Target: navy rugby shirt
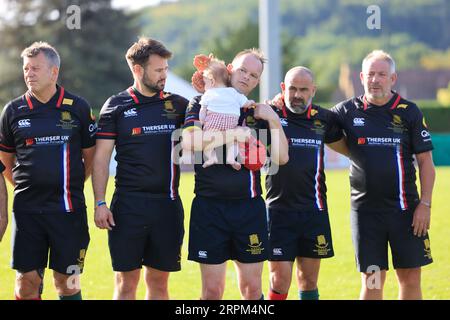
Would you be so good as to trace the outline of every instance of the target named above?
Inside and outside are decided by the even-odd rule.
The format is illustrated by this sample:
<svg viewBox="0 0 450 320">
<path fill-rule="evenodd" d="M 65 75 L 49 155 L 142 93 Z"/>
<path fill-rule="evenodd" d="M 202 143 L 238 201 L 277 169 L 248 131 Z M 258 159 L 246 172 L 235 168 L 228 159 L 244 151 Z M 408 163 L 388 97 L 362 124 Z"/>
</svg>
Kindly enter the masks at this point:
<svg viewBox="0 0 450 320">
<path fill-rule="evenodd" d="M 419 200 L 416 184 L 416 172 L 413 161 L 413 155 L 432 150 L 433 147 L 429 133 L 422 114 L 417 105 L 395 93 L 393 97 L 383 106 L 373 106 L 362 96 L 353 98 L 336 105 L 332 110 L 337 114 L 339 123 L 347 137 L 351 156 L 350 180 L 352 209 L 363 210 L 396 209 L 407 210 Z"/>
<path fill-rule="evenodd" d="M 242 166 L 240 170 L 233 169 L 230 165 L 224 164 L 218 164 L 205 168 L 200 164 L 195 164 L 195 194 L 199 196 L 216 198 L 221 199 L 238 199 L 253 198 L 261 195 L 262 191 L 260 175 L 260 171 L 251 171 Z M 269 127 L 267 121 L 258 120 L 253 117 L 254 109 L 249 109 L 245 111 L 241 108 L 241 114 L 238 123 L 240 126 L 244 125 L 256 130 L 259 139 L 264 143 L 270 140 L 268 129 Z M 192 99 L 186 112 L 184 128 L 186 130 L 193 128 L 201 128 L 199 120 L 199 114 L 201 106 L 199 102 L 202 96 L 197 96 Z M 219 161 L 226 159 L 226 148 L 219 147 L 216 150 Z M 263 129 L 267 134 L 263 136 Z"/>
<path fill-rule="evenodd" d="M 15 184 L 13 210 L 17 212 L 29 212 L 33 213 L 52 212 L 72 212 L 85 209 L 85 201 L 83 192 L 85 176 L 84 165 L 82 159 L 82 149 L 94 146 L 96 127 L 95 119 L 87 102 L 83 99 L 66 91 L 63 87 L 57 86 L 57 93 L 44 105 L 28 92 L 8 103 L 3 110 L 1 117 L 0 142 L 0 150 L 11 153 L 15 153 L 17 162 L 13 170 L 13 177 Z"/>
<path fill-rule="evenodd" d="M 171 140 L 172 132 L 181 127 L 183 122 L 188 100 L 178 95 L 161 91 L 150 98 L 141 94 L 134 88 L 130 87 L 126 90 L 109 98 L 101 109 L 97 139 L 115 139 L 117 170 L 115 179 L 116 191 L 121 192 L 141 192 L 146 195 L 158 198 L 169 197 L 173 199 L 178 198 L 178 191 L 180 172 L 179 167 L 174 160 L 176 150 L 179 143 L 177 139 Z"/>
<path fill-rule="evenodd" d="M 315 105 L 311 104 L 303 114 L 295 114 L 285 107 L 281 110 L 275 109 L 281 119 L 281 123 L 289 142 L 289 160 L 287 164 L 280 167 L 278 174 L 266 176 L 266 184 L 267 194 L 266 201 L 269 208 L 289 210 L 327 210 L 325 177 L 324 168 L 324 143 L 331 143 L 340 140 L 343 136 L 342 132 L 337 124 L 336 116 L 330 111 Z"/>
</svg>

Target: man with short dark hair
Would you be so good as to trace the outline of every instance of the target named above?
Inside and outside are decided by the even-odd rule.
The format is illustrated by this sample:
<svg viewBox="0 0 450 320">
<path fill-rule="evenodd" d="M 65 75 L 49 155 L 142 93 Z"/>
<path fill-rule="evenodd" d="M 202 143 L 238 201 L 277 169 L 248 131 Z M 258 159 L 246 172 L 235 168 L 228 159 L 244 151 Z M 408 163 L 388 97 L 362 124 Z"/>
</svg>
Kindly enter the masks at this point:
<svg viewBox="0 0 450 320">
<path fill-rule="evenodd" d="M 96 123 L 88 103 L 83 99 L 70 93 L 57 84 L 60 62 L 59 54 L 53 47 L 44 42 L 36 42 L 22 52 L 24 79 L 29 91 L 8 103 L 2 113 L 0 127 L 0 155 L 5 167 L 5 176 L 15 187 L 13 210 L 13 252 L 12 267 L 17 270 L 15 295 L 17 299 L 40 299 L 44 273 L 49 257 L 49 267 L 54 270 L 53 276 L 58 294 L 62 300 L 81 300 L 81 289 L 77 286 L 79 274 L 83 271 L 84 261 L 89 240 L 85 200 L 83 191 L 85 179 L 89 178 L 95 146 Z"/>
<path fill-rule="evenodd" d="M 361 82 L 364 87 L 364 95 L 341 102 L 333 109 L 346 136 L 350 152 L 351 166 L 350 174 L 352 211 L 351 216 L 353 239 L 357 265 L 362 277 L 361 299 L 382 299 L 385 279 L 388 268 L 388 244 L 391 248 L 393 263 L 399 286 L 399 299 L 421 299 L 421 267 L 432 262 L 428 230 L 430 226 L 431 203 L 435 174 L 431 151 L 433 147 L 422 113 L 416 104 L 403 98 L 391 89 L 397 80 L 394 61 L 390 55 L 380 50 L 375 50 L 364 58 L 360 75 Z M 420 197 L 416 185 L 416 173 L 413 156 L 417 159 L 421 189 Z"/>
<path fill-rule="evenodd" d="M 174 151 L 177 144 L 171 138 L 172 132 L 181 127 L 188 101 L 180 96 L 163 91 L 167 77 L 168 61 L 172 55 L 161 42 L 148 38 L 141 38 L 127 50 L 126 58 L 134 79 L 133 86 L 109 98 L 105 103 L 101 111 L 97 136 L 97 149 L 94 160 L 93 186 L 96 204 L 95 221 L 97 227 L 108 230 L 110 252 L 115 273 L 115 286 L 114 299 L 135 299 L 142 266 L 145 266 L 146 299 L 169 299 L 168 284 L 169 273 L 181 269 L 181 250 L 184 233 L 184 213 L 178 190 L 180 171 L 174 160 Z M 117 170 L 115 189 L 110 211 L 105 201 L 106 188 L 109 175 L 109 163 L 114 146 L 116 150 Z"/>
</svg>

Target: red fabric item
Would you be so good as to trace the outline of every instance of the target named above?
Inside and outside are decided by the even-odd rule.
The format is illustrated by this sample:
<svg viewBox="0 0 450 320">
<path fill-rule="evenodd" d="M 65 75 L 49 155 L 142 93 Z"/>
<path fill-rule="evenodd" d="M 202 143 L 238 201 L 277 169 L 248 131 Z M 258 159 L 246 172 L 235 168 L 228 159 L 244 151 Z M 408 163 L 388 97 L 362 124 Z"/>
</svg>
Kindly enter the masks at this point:
<svg viewBox="0 0 450 320">
<path fill-rule="evenodd" d="M 288 295 L 286 292 L 286 294 L 282 294 L 276 293 L 271 290 L 269 290 L 268 297 L 269 300 L 286 300 Z"/>
<path fill-rule="evenodd" d="M 261 169 L 264 165 L 266 161 L 267 156 L 265 147 L 263 143 L 251 135 L 247 142 L 243 143 L 239 143 L 239 153 L 242 160 L 244 166 L 248 169 L 252 171 L 257 171 Z"/>
</svg>

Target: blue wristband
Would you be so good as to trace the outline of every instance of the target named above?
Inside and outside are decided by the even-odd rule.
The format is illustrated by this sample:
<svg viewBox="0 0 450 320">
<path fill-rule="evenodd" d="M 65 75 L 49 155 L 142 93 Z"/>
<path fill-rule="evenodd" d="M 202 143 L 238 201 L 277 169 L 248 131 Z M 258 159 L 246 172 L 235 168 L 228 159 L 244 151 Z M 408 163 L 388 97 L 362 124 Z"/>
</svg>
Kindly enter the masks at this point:
<svg viewBox="0 0 450 320">
<path fill-rule="evenodd" d="M 103 200 L 99 200 L 101 201 L 97 201 L 96 206 L 99 207 L 103 205 L 104 205 L 108 204 Z"/>
</svg>

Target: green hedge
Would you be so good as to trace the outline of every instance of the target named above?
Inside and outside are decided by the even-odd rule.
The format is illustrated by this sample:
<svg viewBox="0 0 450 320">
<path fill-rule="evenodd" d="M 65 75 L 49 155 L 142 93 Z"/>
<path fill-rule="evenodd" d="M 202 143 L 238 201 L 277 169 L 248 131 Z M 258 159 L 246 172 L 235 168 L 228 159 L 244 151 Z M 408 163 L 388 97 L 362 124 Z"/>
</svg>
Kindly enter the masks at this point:
<svg viewBox="0 0 450 320">
<path fill-rule="evenodd" d="M 433 158 L 435 165 L 440 166 L 449 166 L 450 164 L 450 134 L 432 134 L 432 140 L 434 148 L 433 153 Z"/>
<path fill-rule="evenodd" d="M 418 101 L 414 101 L 421 109 L 428 108 L 446 108 L 450 109 L 448 106 L 443 105 L 436 100 L 416 100 Z"/>
<path fill-rule="evenodd" d="M 450 132 L 450 108 L 420 108 L 425 118 L 427 124 L 430 131 L 434 133 L 439 133 Z"/>
</svg>

